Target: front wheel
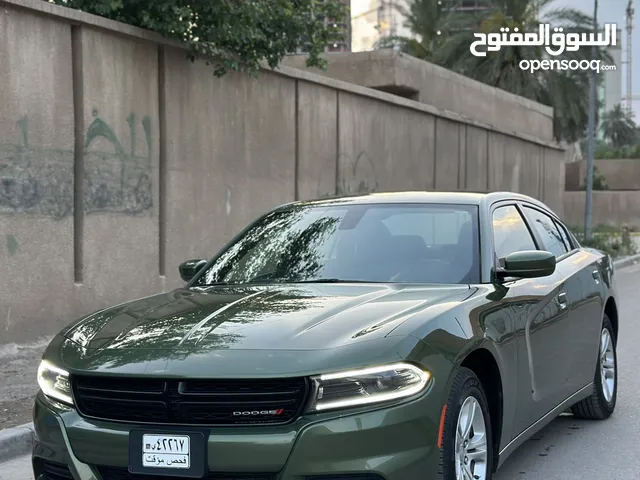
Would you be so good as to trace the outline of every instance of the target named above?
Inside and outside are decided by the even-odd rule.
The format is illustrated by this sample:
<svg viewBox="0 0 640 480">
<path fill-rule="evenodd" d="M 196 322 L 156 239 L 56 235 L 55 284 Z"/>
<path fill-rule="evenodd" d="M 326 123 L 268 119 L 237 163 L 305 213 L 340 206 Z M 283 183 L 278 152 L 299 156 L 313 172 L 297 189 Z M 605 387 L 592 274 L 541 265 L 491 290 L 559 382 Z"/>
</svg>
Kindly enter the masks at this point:
<svg viewBox="0 0 640 480">
<path fill-rule="evenodd" d="M 442 434 L 442 444 L 440 458 L 439 479 L 446 480 L 490 480 L 492 476 L 492 464 L 493 458 L 491 425 L 487 400 L 482 385 L 475 373 L 466 368 L 460 368 L 453 381 L 452 386 L 446 406 L 444 424 Z"/>
<path fill-rule="evenodd" d="M 572 413 L 577 417 L 582 419 L 601 420 L 607 419 L 613 412 L 615 408 L 617 397 L 617 365 L 616 342 L 613 332 L 613 328 L 609 319 L 606 315 L 604 315 L 600 341 L 599 357 L 594 378 L 594 391 L 590 396 L 574 405 L 571 409 Z"/>
</svg>

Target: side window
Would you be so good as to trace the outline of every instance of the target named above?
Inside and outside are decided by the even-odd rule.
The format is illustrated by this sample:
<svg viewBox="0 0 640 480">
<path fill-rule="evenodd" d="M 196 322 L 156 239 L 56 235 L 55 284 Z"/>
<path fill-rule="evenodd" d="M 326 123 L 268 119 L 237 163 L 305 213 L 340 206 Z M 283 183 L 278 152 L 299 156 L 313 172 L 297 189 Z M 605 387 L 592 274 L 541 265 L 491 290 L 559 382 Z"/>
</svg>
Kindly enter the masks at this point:
<svg viewBox="0 0 640 480">
<path fill-rule="evenodd" d="M 532 227 L 536 230 L 542 241 L 542 247 L 546 250 L 552 253 L 557 257 L 563 255 L 569 251 L 569 247 L 566 246 L 560 232 L 552 218 L 538 210 L 528 207 L 524 207 L 526 214 L 531 219 Z"/>
<path fill-rule="evenodd" d="M 569 251 L 573 250 L 574 246 L 573 246 L 567 230 L 566 227 L 559 222 L 557 221 L 553 221 L 560 232 L 560 233 L 565 245 L 566 245 L 568 251 Z"/>
<path fill-rule="evenodd" d="M 497 208 L 493 213 L 492 221 L 493 225 L 494 245 L 496 255 L 500 260 L 512 252 L 531 250 L 536 250 L 536 246 L 533 238 L 519 212 L 515 206 L 511 205 Z"/>
</svg>

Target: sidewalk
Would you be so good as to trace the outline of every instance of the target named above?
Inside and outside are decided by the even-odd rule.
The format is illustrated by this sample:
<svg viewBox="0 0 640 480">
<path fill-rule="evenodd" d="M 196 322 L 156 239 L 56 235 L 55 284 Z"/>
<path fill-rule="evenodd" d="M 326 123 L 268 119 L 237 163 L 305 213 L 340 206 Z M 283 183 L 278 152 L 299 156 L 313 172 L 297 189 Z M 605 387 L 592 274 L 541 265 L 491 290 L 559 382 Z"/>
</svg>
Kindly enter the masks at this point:
<svg viewBox="0 0 640 480">
<path fill-rule="evenodd" d="M 37 392 L 38 388 L 36 380 L 37 371 L 41 356 L 50 339 L 46 338 L 27 344 L 14 344 L 0 345 L 0 430 L 24 424 L 31 421 L 33 402 L 33 398 Z"/>
</svg>

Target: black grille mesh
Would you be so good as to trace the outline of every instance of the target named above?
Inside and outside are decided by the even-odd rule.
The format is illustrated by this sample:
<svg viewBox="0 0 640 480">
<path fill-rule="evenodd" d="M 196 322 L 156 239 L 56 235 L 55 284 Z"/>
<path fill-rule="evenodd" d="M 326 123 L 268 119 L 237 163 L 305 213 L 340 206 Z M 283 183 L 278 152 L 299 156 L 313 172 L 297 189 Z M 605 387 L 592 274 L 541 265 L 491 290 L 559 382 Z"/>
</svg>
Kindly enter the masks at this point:
<svg viewBox="0 0 640 480">
<path fill-rule="evenodd" d="M 244 380 L 169 380 L 74 376 L 71 379 L 76 406 L 81 415 L 92 418 L 116 421 L 161 424 L 208 425 L 284 424 L 293 421 L 299 416 L 308 392 L 307 380 L 303 378 Z"/>
<path fill-rule="evenodd" d="M 72 475 L 69 469 L 66 465 L 35 458 L 34 461 L 35 474 L 39 480 L 74 480 Z"/>
</svg>

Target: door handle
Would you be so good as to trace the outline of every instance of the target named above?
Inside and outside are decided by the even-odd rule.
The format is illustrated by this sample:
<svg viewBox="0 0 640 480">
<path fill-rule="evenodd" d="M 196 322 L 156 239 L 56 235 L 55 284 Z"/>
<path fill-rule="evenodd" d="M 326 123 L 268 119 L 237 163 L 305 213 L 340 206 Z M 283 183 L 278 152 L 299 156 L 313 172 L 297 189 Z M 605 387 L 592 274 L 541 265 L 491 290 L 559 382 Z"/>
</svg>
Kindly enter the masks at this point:
<svg viewBox="0 0 640 480">
<path fill-rule="evenodd" d="M 566 292 L 560 292 L 557 297 L 559 305 L 561 309 L 566 309 L 567 307 L 567 303 Z"/>
<path fill-rule="evenodd" d="M 596 283 L 599 283 L 600 277 L 599 271 L 597 270 L 593 270 L 592 272 L 592 276 Z"/>
</svg>

